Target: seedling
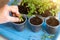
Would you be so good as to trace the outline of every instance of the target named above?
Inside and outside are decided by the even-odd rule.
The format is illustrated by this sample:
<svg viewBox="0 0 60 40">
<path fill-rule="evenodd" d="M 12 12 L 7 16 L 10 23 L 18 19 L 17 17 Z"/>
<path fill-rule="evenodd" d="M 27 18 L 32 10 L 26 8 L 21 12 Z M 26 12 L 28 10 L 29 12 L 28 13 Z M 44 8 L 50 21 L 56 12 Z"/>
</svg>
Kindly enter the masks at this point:
<svg viewBox="0 0 60 40">
<path fill-rule="evenodd" d="M 25 21 L 24 20 L 22 16 L 21 14 L 19 17 L 19 18 L 21 21 Z"/>
</svg>

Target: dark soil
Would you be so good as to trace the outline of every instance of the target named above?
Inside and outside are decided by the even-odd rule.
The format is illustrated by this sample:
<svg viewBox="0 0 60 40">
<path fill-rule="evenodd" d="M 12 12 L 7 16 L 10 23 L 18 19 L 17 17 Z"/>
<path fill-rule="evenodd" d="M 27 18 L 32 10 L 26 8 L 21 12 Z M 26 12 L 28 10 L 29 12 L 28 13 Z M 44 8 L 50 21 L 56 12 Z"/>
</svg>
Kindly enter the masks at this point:
<svg viewBox="0 0 60 40">
<path fill-rule="evenodd" d="M 25 22 L 26 19 L 24 18 L 23 17 L 24 21 L 19 22 L 15 22 L 13 23 L 20 24 L 22 23 Z"/>
<path fill-rule="evenodd" d="M 50 14 L 49 10 L 46 10 L 45 12 L 41 14 L 42 17 L 46 17 L 51 16 L 51 12 Z"/>
<path fill-rule="evenodd" d="M 51 19 L 50 17 L 47 21 L 47 24 L 51 26 L 55 26 L 59 25 L 59 21 L 56 19 L 51 17 Z"/>
<path fill-rule="evenodd" d="M 40 18 L 36 16 L 36 17 L 31 18 L 30 21 L 32 24 L 37 25 L 41 24 L 42 23 L 42 19 L 40 19 Z"/>
<path fill-rule="evenodd" d="M 29 4 L 25 3 L 24 3 L 23 7 L 22 5 L 18 5 L 19 12 L 23 14 L 28 14 L 29 9 L 30 11 L 29 7 L 25 7 Z"/>
</svg>

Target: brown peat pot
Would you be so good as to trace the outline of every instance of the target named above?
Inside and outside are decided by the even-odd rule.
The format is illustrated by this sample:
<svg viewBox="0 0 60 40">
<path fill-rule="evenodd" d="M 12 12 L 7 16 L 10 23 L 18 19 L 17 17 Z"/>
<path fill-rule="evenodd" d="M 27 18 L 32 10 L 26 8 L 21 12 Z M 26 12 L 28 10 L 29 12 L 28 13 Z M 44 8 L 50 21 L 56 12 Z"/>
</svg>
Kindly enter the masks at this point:
<svg viewBox="0 0 60 40">
<path fill-rule="evenodd" d="M 37 16 L 31 16 L 28 21 L 29 24 L 32 31 L 35 32 L 39 31 L 41 28 L 43 23 L 43 19 L 41 17 Z"/>
<path fill-rule="evenodd" d="M 55 34 L 56 33 L 58 28 L 60 25 L 59 26 L 60 23 L 57 17 L 55 17 L 49 16 L 51 17 L 47 17 L 46 20 L 46 31 L 51 34 Z"/>
</svg>

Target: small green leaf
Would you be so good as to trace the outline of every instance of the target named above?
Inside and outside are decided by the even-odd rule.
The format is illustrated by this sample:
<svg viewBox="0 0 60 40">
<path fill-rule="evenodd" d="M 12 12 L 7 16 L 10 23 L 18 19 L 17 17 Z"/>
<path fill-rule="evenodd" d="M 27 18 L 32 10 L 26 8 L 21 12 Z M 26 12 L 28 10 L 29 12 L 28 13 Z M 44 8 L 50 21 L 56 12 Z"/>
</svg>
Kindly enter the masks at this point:
<svg viewBox="0 0 60 40">
<path fill-rule="evenodd" d="M 21 16 L 18 18 L 22 21 L 24 21 L 23 17 Z"/>
<path fill-rule="evenodd" d="M 54 36 L 55 35 L 52 35 L 48 36 L 48 38 L 52 39 Z"/>
</svg>

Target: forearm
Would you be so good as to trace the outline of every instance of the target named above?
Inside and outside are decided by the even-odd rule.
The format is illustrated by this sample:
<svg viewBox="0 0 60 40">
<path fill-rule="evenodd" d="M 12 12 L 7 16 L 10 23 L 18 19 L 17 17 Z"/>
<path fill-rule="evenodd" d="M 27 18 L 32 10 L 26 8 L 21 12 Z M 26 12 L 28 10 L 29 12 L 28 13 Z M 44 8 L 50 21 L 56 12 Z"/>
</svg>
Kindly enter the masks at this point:
<svg viewBox="0 0 60 40">
<path fill-rule="evenodd" d="M 0 8 L 5 7 L 3 6 L 9 2 L 9 0 L 8 0 L 0 0 Z"/>
</svg>

